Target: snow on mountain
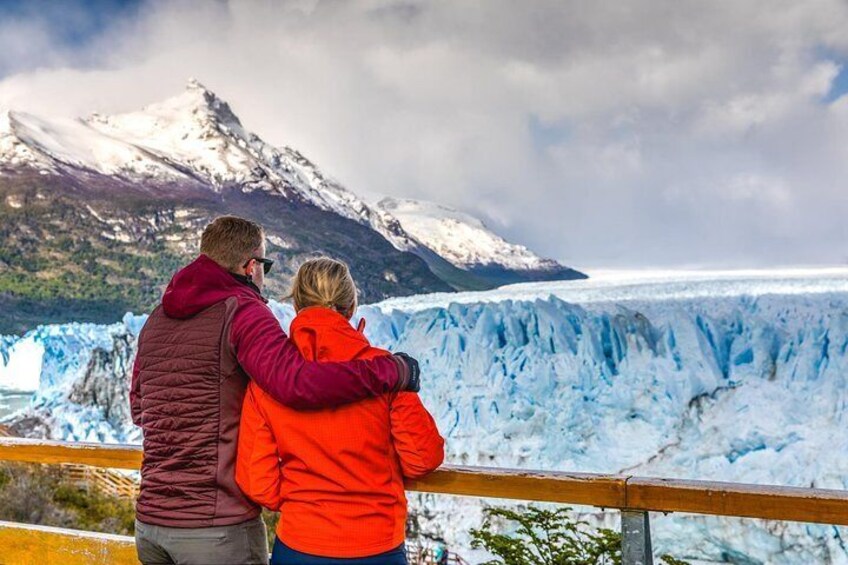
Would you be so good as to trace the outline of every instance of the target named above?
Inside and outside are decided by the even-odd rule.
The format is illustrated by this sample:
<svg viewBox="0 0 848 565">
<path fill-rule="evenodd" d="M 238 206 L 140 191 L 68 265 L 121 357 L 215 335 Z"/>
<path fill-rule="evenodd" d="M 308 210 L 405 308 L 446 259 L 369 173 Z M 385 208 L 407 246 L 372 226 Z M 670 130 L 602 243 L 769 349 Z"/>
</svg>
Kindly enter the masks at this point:
<svg viewBox="0 0 848 565">
<path fill-rule="evenodd" d="M 707 278 L 620 280 L 602 279 L 563 284 L 519 285 L 486 293 L 456 294 L 456 302 L 439 295 L 423 296 L 406 304 L 395 301 L 361 308 L 374 345 L 411 352 L 421 360 L 424 377 L 422 396 L 446 437 L 449 463 L 707 479 L 848 489 L 848 410 L 848 273 L 845 269 Z M 57 438 L 136 442 L 139 434 L 117 402 L 124 402 L 129 354 L 144 317 L 126 317 L 124 323 L 110 326 L 75 325 L 44 327 L 19 339 L 0 340 L 0 386 L 27 387 L 38 372 L 40 384 L 33 406 L 14 418 L 30 430 Z M 748 563 L 848 563 L 841 527 L 679 515 L 653 516 L 655 547 L 683 558 Z M 456 547 L 468 547 L 467 528 L 479 525 L 481 500 L 414 494 L 413 506 L 428 509 L 421 522 L 426 529 L 443 535 Z M 271 303 L 285 327 L 293 315 L 289 306 Z M 613 527 L 614 514 L 589 511 L 587 517 Z M 28 374 L 9 371 L 8 367 L 30 367 Z"/>
<path fill-rule="evenodd" d="M 0 113 L 0 156 L 2 156 L 2 161 L 10 166 L 31 166 L 37 169 L 41 169 L 48 165 L 49 160 L 35 152 L 16 135 L 16 131 L 17 121 L 11 111 L 5 110 Z"/>
<path fill-rule="evenodd" d="M 518 271 L 555 269 L 560 267 L 554 260 L 541 258 L 522 245 L 510 243 L 488 229 L 479 219 L 440 204 L 409 199 L 384 198 L 378 202 L 377 207 L 397 218 L 404 230 L 426 246 L 459 268 L 466 269 L 477 266 L 495 265 Z"/>
<path fill-rule="evenodd" d="M 179 167 L 198 175 L 217 187 L 226 183 L 249 182 L 257 175 L 258 160 L 249 152 L 247 135 L 228 105 L 195 81 L 191 81 L 184 92 L 163 102 L 149 105 L 140 111 L 110 116 L 93 115 L 86 121 L 94 129 L 114 139 L 121 139 Z"/>
<path fill-rule="evenodd" d="M 462 269 L 472 264 L 496 264 L 520 270 L 559 268 L 555 262 L 538 258 L 522 246 L 510 244 L 486 229 L 481 222 L 467 215 L 431 204 L 398 201 L 373 207 L 326 174 L 294 148 L 273 146 L 244 128 L 228 104 L 195 80 L 191 80 L 181 94 L 134 112 L 108 116 L 96 114 L 83 120 L 47 119 L 20 112 L 6 112 L 0 116 L 0 165 L 15 167 L 28 166 L 41 171 L 76 174 L 86 171 L 157 183 L 197 182 L 217 191 L 234 186 L 246 192 L 260 190 L 304 201 L 374 229 L 401 251 L 415 251 L 424 245 Z M 400 222 L 391 207 L 404 216 Z"/>
<path fill-rule="evenodd" d="M 288 147 L 276 148 L 245 129 L 228 104 L 195 80 L 191 80 L 183 93 L 162 102 L 149 105 L 139 111 L 109 116 L 95 114 L 84 120 L 46 119 L 19 112 L 6 112 L 0 122 L 0 162 L 13 165 L 30 165 L 42 170 L 67 172 L 67 167 L 157 182 L 194 181 L 207 184 L 215 190 L 235 185 L 246 191 L 258 189 L 300 199 L 376 229 L 404 251 L 415 245 L 386 214 L 373 210 L 361 199 L 327 176 L 297 151 Z"/>
<path fill-rule="evenodd" d="M 40 170 L 68 172 L 67 167 L 111 175 L 162 182 L 198 181 L 219 190 L 227 186 L 238 186 L 247 191 L 258 189 L 302 199 L 324 209 L 369 226 L 383 235 L 398 248 L 405 251 L 417 245 L 390 215 L 373 209 L 357 196 L 329 177 L 296 150 L 288 147 L 276 148 L 245 129 L 228 104 L 195 80 L 190 80 L 184 92 L 162 102 L 149 105 L 139 111 L 109 116 L 95 114 L 84 120 L 46 119 L 20 112 L 5 112 L 0 119 L 0 163 L 16 166 L 31 166 Z"/>
<path fill-rule="evenodd" d="M 382 235 L 396 248 L 402 251 L 412 251 L 420 245 L 400 224 L 393 216 L 379 209 L 370 206 L 355 194 L 345 188 L 337 181 L 326 175 L 313 163 L 296 150 L 285 146 L 281 150 L 287 161 L 288 165 L 307 183 L 313 203 L 325 209 L 332 210 L 341 215 L 369 226 Z"/>
<path fill-rule="evenodd" d="M 142 150 L 120 140 L 103 135 L 81 120 L 59 119 L 48 120 L 27 113 L 7 111 L 0 120 L 0 157 L 4 164 L 15 166 L 29 165 L 44 171 L 58 171 L 57 163 L 110 175 L 133 174 L 173 178 L 181 176 L 166 165 L 146 156 Z"/>
</svg>

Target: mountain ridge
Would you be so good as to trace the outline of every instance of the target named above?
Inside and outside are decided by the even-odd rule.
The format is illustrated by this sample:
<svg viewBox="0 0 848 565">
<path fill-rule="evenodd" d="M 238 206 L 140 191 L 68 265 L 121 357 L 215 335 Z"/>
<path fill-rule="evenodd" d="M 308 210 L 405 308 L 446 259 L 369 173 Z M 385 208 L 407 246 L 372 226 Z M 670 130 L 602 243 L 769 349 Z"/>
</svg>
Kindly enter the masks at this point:
<svg viewBox="0 0 848 565">
<path fill-rule="evenodd" d="M 424 292 L 491 288 L 500 284 L 553 276 L 578 277 L 582 274 L 564 268 L 519 273 L 506 267 L 493 274 L 456 263 L 410 233 L 392 213 L 371 205 L 339 183 L 294 148 L 273 146 L 245 128 L 228 103 L 193 79 L 182 93 L 137 111 L 110 115 L 93 114 L 85 119 L 45 118 L 9 109 L 0 114 L 0 218 L 6 225 L 0 252 L 0 305 L 29 312 L 25 325 L 0 323 L 0 331 L 19 331 L 34 323 L 76 320 L 85 301 L 106 303 L 105 295 L 115 297 L 107 310 L 123 308 L 139 311 L 150 307 L 175 267 L 192 257 L 203 223 L 222 213 L 239 213 L 261 221 L 271 237 L 286 244 L 268 246 L 280 263 L 284 280 L 272 282 L 270 292 L 281 293 L 299 261 L 317 254 L 334 255 L 350 263 L 361 283 L 365 302 Z M 39 316 L 38 307 L 55 298 L 59 310 L 72 307 L 76 318 Z M 137 271 L 142 280 L 136 283 L 122 265 L 139 263 L 137 254 L 145 257 L 147 272 Z M 37 288 L 37 280 L 42 280 L 51 292 Z M 187 218 L 186 233 L 175 233 Z M 20 255 L 24 250 L 33 260 L 29 263 Z M 118 274 L 108 272 L 105 264 L 112 264 Z M 133 288 L 143 287 L 143 301 Z M 110 321 L 96 316 L 89 321 Z M 115 288 L 126 284 L 126 292 Z"/>
<path fill-rule="evenodd" d="M 491 277 L 493 273 L 501 272 L 502 284 L 540 280 L 566 280 L 587 278 L 585 274 L 563 266 L 553 260 L 540 257 L 523 245 L 511 243 L 492 231 L 480 219 L 442 204 L 406 198 L 385 197 L 376 202 L 376 207 L 393 215 L 404 229 L 426 247 L 455 266 L 474 274 Z M 510 272 L 519 275 L 510 277 Z"/>
</svg>

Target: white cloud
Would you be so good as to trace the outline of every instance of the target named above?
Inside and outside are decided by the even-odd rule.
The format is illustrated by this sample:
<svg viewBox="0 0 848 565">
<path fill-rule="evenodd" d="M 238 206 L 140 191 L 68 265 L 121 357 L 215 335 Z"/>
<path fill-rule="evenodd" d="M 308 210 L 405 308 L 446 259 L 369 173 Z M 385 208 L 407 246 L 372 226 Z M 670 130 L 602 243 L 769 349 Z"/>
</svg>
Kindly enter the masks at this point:
<svg viewBox="0 0 848 565">
<path fill-rule="evenodd" d="M 479 213 L 512 238 L 576 266 L 700 264 L 717 266 L 836 262 L 846 260 L 848 114 L 844 97 L 828 105 L 823 102 L 848 56 L 848 6 L 841 0 L 787 1 L 755 0 L 727 3 L 664 0 L 632 2 L 378 1 L 340 2 L 158 2 L 141 9 L 137 20 L 115 26 L 90 44 L 70 50 L 35 32 L 4 36 L 0 69 L 12 68 L 11 57 L 26 61 L 25 70 L 0 81 L 0 106 L 71 115 L 129 110 L 173 94 L 193 75 L 228 100 L 247 127 L 272 142 L 296 146 L 354 190 L 433 199 Z M 535 139 L 531 121 L 564 133 L 552 139 Z M 16 29 L 43 29 L 36 18 Z"/>
</svg>

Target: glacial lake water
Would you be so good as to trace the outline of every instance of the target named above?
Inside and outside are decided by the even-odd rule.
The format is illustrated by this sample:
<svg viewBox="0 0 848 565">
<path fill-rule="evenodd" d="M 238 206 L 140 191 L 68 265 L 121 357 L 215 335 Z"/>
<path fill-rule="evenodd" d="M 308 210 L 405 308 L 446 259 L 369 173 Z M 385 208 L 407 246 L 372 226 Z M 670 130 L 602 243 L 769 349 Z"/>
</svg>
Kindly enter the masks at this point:
<svg viewBox="0 0 848 565">
<path fill-rule="evenodd" d="M 0 419 L 4 418 L 12 413 L 29 405 L 34 393 L 27 392 L 11 391 L 0 388 Z"/>
</svg>

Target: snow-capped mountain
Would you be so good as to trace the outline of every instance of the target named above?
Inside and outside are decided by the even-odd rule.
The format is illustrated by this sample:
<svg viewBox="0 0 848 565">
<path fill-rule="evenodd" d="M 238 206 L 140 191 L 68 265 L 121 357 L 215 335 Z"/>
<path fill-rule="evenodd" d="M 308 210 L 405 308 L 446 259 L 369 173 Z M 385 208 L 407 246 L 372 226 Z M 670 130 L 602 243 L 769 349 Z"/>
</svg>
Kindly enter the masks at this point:
<svg viewBox="0 0 848 565">
<path fill-rule="evenodd" d="M 676 280 L 598 280 L 524 284 L 481 293 L 425 295 L 393 300 L 361 308 L 373 344 L 414 354 L 423 362 L 422 396 L 447 439 L 446 452 L 449 463 L 705 479 L 843 489 L 848 487 L 845 393 L 848 388 L 848 270 L 776 273 L 714 278 L 702 276 Z M 68 440 L 138 441 L 138 431 L 112 402 L 124 402 L 129 354 L 144 317 L 127 316 L 122 323 L 103 326 L 77 324 L 41 328 L 21 338 L 0 341 L 0 387 L 39 390 L 32 408 L 12 418 L 18 431 Z M 652 517 L 656 549 L 689 560 L 743 563 L 848 563 L 842 530 L 833 526 L 676 515 Z M 417 508 L 427 507 L 421 522 L 424 529 L 444 536 L 456 548 L 466 548 L 468 528 L 480 525 L 480 500 L 424 495 L 410 496 Z M 291 307 L 271 304 L 285 327 L 292 317 Z M 613 514 L 592 513 L 588 517 L 612 527 Z"/>
<path fill-rule="evenodd" d="M 28 165 L 46 172 L 63 172 L 83 170 L 135 180 L 153 181 L 159 183 L 198 182 L 217 191 L 234 185 L 245 191 L 262 190 L 304 200 L 321 208 L 372 226 L 391 235 L 392 230 L 357 196 L 323 175 L 319 169 L 294 149 L 274 147 L 246 130 L 226 103 L 195 80 L 190 80 L 184 92 L 162 102 L 149 105 L 139 111 L 109 116 L 95 114 L 86 119 L 46 119 L 20 112 L 6 111 L 0 123 L 0 163 L 18 166 Z M 396 234 L 398 246 L 408 245 L 401 234 Z"/>
<path fill-rule="evenodd" d="M 542 261 L 520 246 L 511 245 L 484 229 L 479 221 L 463 215 L 462 222 L 486 237 L 475 252 L 472 237 L 450 237 L 446 231 L 441 241 L 432 233 L 423 241 L 409 232 L 387 207 L 375 208 L 323 172 L 296 150 L 289 147 L 276 148 L 245 129 L 228 104 L 195 80 L 191 80 L 183 93 L 135 112 L 106 116 L 96 114 L 86 119 L 47 119 L 21 112 L 7 111 L 0 118 L 0 169 L 26 167 L 48 174 L 96 173 L 138 183 L 161 185 L 187 184 L 205 186 L 218 193 L 230 187 L 246 192 L 260 191 L 307 203 L 365 225 L 381 234 L 398 250 L 416 252 L 430 262 L 429 249 L 461 269 L 470 270 L 476 258 L 484 261 L 479 264 L 516 272 L 515 277 L 497 278 L 488 284 L 534 279 L 537 271 L 545 278 L 571 278 L 576 274 L 552 261 Z"/>
<path fill-rule="evenodd" d="M 553 260 L 540 257 L 524 246 L 508 242 L 493 232 L 479 219 L 441 204 L 418 200 L 386 197 L 377 202 L 377 207 L 397 219 L 404 230 L 428 248 L 458 268 L 474 272 L 489 269 L 500 269 L 517 272 L 551 273 L 551 278 L 573 279 L 585 277 L 573 272 L 568 276 L 562 276 L 563 267 Z"/>
<path fill-rule="evenodd" d="M 362 297 L 367 303 L 391 296 L 453 289 L 419 257 L 407 251 L 418 246 L 391 218 L 368 207 L 355 195 L 328 178 L 294 149 L 273 147 L 244 129 L 227 104 L 195 81 L 181 95 L 132 113 L 75 120 L 48 119 L 13 110 L 0 114 L 0 308 L 7 314 L 0 318 L 0 333 L 23 332 L 42 323 L 73 321 L 110 322 L 126 310 L 150 311 L 173 272 L 197 253 L 201 229 L 215 216 L 232 213 L 257 219 L 267 228 L 269 253 L 279 266 L 268 282 L 270 297 L 286 294 L 289 280 L 302 259 L 319 254 L 330 254 L 348 262 L 361 283 Z"/>
<path fill-rule="evenodd" d="M 182 175 L 201 178 L 217 190 L 229 185 L 262 190 L 302 199 L 323 209 L 372 227 L 400 250 L 408 251 L 415 243 L 384 214 L 377 213 L 355 194 L 324 174 L 319 168 L 296 150 L 289 147 L 276 148 L 245 129 L 227 104 L 195 80 L 190 80 L 185 92 L 163 102 L 147 106 L 142 111 L 112 116 L 95 115 L 84 122 L 91 128 L 111 138 L 132 145 L 173 167 L 172 178 Z M 123 165 L 125 169 L 143 176 L 154 169 L 137 160 Z"/>
</svg>

